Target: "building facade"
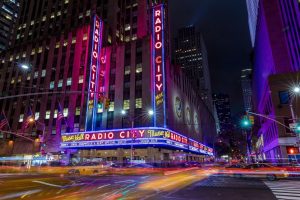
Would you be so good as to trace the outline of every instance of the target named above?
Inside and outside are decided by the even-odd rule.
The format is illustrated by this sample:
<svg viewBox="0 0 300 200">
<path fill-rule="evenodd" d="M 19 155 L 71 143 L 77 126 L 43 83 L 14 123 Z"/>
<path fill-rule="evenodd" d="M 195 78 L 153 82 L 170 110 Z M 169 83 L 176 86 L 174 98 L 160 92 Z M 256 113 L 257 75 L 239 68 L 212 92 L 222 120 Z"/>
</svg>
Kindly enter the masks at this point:
<svg viewBox="0 0 300 200">
<path fill-rule="evenodd" d="M 19 0 L 4 0 L 0 2 L 0 52 L 6 49 L 10 46 L 13 39 L 13 35 L 12 33 L 15 29 L 18 16 L 19 6 Z"/>
<path fill-rule="evenodd" d="M 299 34 L 300 36 L 299 28 L 300 12 L 299 1 L 295 0 L 291 1 L 285 1 L 281 0 L 275 1 L 260 0 L 259 5 L 259 10 L 254 53 L 253 89 L 254 99 L 254 111 L 267 117 L 275 119 L 282 124 L 288 126 L 293 121 L 291 112 L 289 112 L 290 107 L 296 107 L 297 96 L 292 102 L 292 88 L 299 84 L 298 80 L 296 77 L 300 69 L 299 60 L 299 49 L 300 45 Z M 261 158 L 266 159 L 271 159 L 276 160 L 281 158 L 286 159 L 290 157 L 295 157 L 295 155 L 290 155 L 287 149 L 296 144 L 296 138 L 290 129 L 283 128 L 280 124 L 265 118 L 260 118 L 260 126 L 258 131 L 260 154 Z M 295 114 L 299 116 L 298 109 L 295 109 Z"/>
<path fill-rule="evenodd" d="M 216 109 L 218 120 L 220 127 L 220 133 L 225 133 L 231 130 L 232 130 L 233 126 L 231 116 L 231 107 L 229 95 L 225 94 L 213 94 L 213 99 L 214 105 Z"/>
<path fill-rule="evenodd" d="M 22 1 L 20 18 L 13 48 L 3 54 L 1 80 L 0 90 L 7 96 L 23 94 L 21 98 L 3 99 L 1 106 L 9 120 L 11 130 L 31 138 L 41 138 L 43 141 L 33 146 L 31 142 L 9 134 L 2 135 L 2 144 L 7 148 L 2 148 L 2 154 L 16 154 L 38 152 L 52 153 L 61 152 L 74 160 L 96 159 L 123 162 L 133 159 L 148 162 L 199 159 L 212 154 L 212 141 L 215 134 L 214 121 L 201 99 L 197 101 L 192 98 L 198 94 L 190 89 L 191 86 L 180 70 L 176 69 L 169 63 L 168 17 L 165 2 L 150 2 L 145 0 L 119 1 L 110 1 L 104 0 L 79 2 L 67 1 Z M 22 125 L 27 118 L 29 107 L 34 115 L 36 123 L 24 130 Z M 28 71 L 20 70 L 14 63 L 28 62 L 32 68 Z M 152 116 L 147 114 L 152 110 Z M 63 112 L 64 118 L 59 118 Z M 13 145 L 7 141 L 13 141 Z"/>
<path fill-rule="evenodd" d="M 212 96 L 209 70 L 207 52 L 204 40 L 202 34 L 199 32 L 197 32 L 195 26 L 190 26 L 179 29 L 177 38 L 175 38 L 174 51 L 174 58 L 175 64 L 180 66 L 185 74 L 193 81 L 195 89 L 199 91 L 202 99 L 206 102 L 207 106 L 213 111 L 212 100 Z"/>
<path fill-rule="evenodd" d="M 244 110 L 247 111 L 251 111 L 253 106 L 252 101 L 252 69 L 243 69 L 241 72 L 241 82 L 242 90 L 244 105 Z"/>
</svg>

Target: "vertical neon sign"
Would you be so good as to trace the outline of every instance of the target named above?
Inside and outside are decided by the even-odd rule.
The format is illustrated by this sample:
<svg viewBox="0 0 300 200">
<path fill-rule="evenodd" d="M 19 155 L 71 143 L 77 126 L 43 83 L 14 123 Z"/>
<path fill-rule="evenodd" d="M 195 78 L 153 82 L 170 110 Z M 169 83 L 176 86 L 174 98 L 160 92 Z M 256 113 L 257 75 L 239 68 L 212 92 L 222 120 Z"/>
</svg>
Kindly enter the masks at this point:
<svg viewBox="0 0 300 200">
<path fill-rule="evenodd" d="M 153 7 L 152 12 L 153 17 L 152 44 L 151 49 L 152 47 L 152 59 L 153 81 L 153 107 L 155 112 L 154 121 L 154 126 L 161 126 L 166 127 L 166 118 L 165 109 L 166 111 L 165 104 L 166 106 L 165 97 L 166 92 L 165 89 L 165 59 L 164 50 L 165 46 L 164 41 L 164 5 L 160 4 Z"/>
<path fill-rule="evenodd" d="M 102 38 L 103 23 L 101 19 L 97 16 L 95 15 L 93 19 L 92 31 L 90 36 L 91 40 L 90 71 L 89 83 L 88 103 L 87 107 L 86 124 L 86 130 L 94 130 L 95 128 L 96 119 L 97 107 L 97 103 L 99 95 L 97 95 L 98 90 L 99 91 L 98 87 L 99 71 L 99 60 L 101 56 Z"/>
</svg>

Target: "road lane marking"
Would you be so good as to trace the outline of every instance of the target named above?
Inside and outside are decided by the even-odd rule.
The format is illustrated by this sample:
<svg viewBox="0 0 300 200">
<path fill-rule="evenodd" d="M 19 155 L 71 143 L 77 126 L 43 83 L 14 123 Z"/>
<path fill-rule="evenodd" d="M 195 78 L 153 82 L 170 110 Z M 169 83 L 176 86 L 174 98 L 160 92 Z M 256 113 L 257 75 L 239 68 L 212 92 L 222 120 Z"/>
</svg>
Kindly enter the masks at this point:
<svg viewBox="0 0 300 200">
<path fill-rule="evenodd" d="M 33 181 L 31 182 L 38 183 L 49 186 L 62 188 L 63 186 L 49 183 L 41 181 Z"/>
<path fill-rule="evenodd" d="M 24 198 L 27 194 L 28 195 L 40 192 L 42 190 L 38 189 L 34 189 L 36 190 L 31 190 L 22 192 L 18 192 L 16 193 L 10 194 L 0 197 L 0 200 L 4 200 L 8 199 L 17 198 L 19 197 Z M 24 197 L 22 197 L 23 195 Z"/>
<path fill-rule="evenodd" d="M 132 180 L 125 180 L 123 181 L 118 181 L 113 183 L 131 183 L 136 181 Z"/>
<path fill-rule="evenodd" d="M 112 184 L 107 184 L 105 185 L 100 186 L 96 189 L 100 189 L 108 186 Z"/>
</svg>

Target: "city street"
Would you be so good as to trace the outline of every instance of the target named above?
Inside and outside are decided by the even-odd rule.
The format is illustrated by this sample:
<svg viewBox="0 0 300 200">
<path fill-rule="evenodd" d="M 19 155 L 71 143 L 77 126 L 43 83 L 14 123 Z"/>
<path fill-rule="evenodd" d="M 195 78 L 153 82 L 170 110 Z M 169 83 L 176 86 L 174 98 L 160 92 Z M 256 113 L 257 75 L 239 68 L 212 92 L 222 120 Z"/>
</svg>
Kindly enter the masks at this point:
<svg viewBox="0 0 300 200">
<path fill-rule="evenodd" d="M 253 179 L 246 179 L 218 176 L 211 170 L 191 170 L 187 172 L 182 172 L 170 175 L 120 176 L 121 175 L 99 176 L 82 176 L 70 177 L 42 175 L 32 174 L 34 175 L 17 175 L 5 174 L 1 175 L 0 183 L 1 187 L 0 196 L 0 200 L 11 199 L 104 199 L 108 200 L 117 199 L 213 199 L 222 200 L 229 199 L 233 200 L 250 199 L 261 199 L 268 200 L 277 199 L 298 199 L 300 195 L 300 188 L 296 181 L 290 180 L 269 181 Z"/>
</svg>

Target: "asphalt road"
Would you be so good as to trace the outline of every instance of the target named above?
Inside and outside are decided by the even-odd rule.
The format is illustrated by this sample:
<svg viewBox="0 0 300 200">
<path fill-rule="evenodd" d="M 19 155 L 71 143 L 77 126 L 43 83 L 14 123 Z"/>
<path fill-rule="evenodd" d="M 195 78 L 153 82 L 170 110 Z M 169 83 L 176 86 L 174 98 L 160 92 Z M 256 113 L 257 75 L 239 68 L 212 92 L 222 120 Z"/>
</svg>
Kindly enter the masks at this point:
<svg viewBox="0 0 300 200">
<path fill-rule="evenodd" d="M 59 199 L 68 200 L 86 200 L 101 199 L 105 200 L 146 199 L 150 200 L 154 199 L 194 200 L 198 199 L 203 200 L 254 200 L 293 199 L 300 199 L 300 189 L 298 181 L 286 180 L 271 182 L 254 179 L 244 179 L 219 176 L 215 175 L 213 171 L 203 170 L 192 170 L 187 172 L 183 172 L 166 176 L 161 175 L 125 176 L 118 175 L 104 176 L 80 176 L 68 177 L 44 175 L 10 175 L 0 174 L 0 200 L 20 199 L 41 200 Z"/>
</svg>

